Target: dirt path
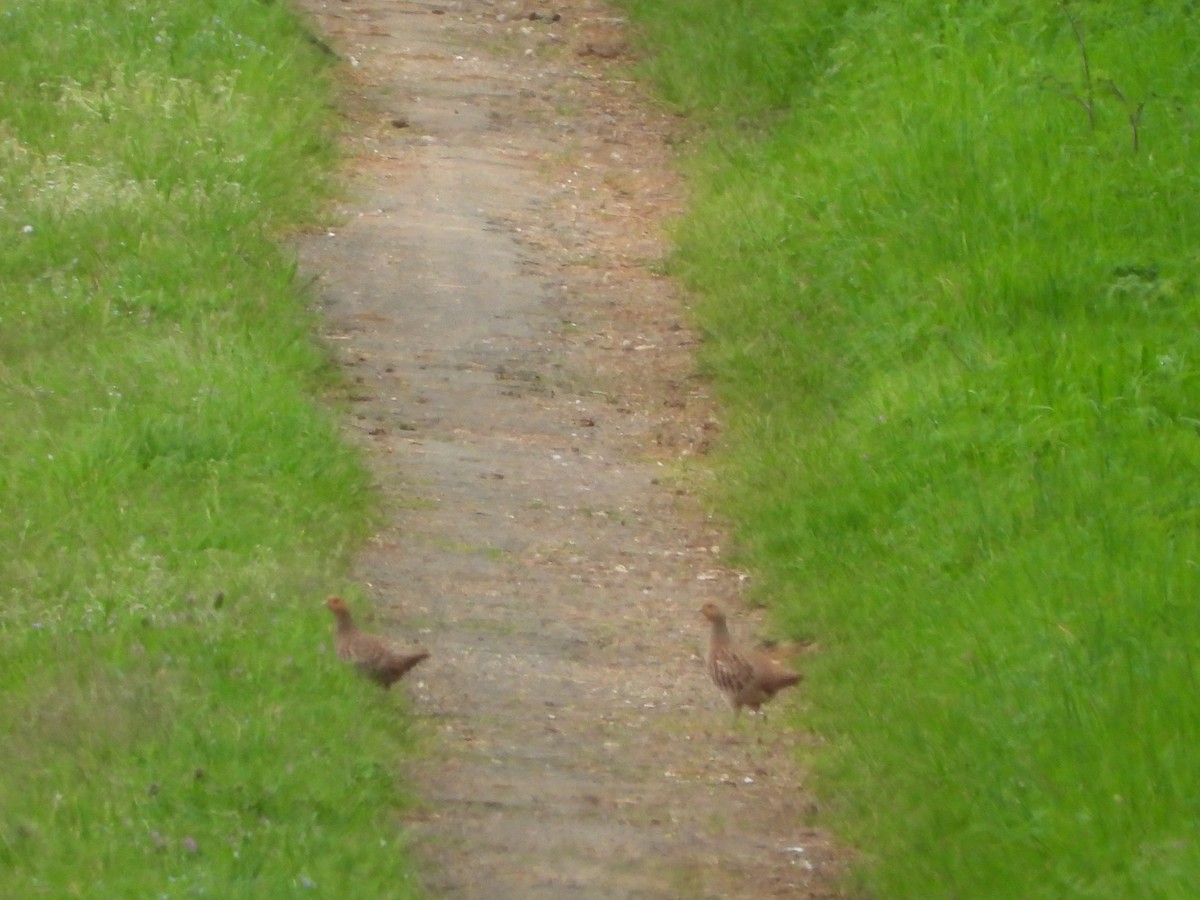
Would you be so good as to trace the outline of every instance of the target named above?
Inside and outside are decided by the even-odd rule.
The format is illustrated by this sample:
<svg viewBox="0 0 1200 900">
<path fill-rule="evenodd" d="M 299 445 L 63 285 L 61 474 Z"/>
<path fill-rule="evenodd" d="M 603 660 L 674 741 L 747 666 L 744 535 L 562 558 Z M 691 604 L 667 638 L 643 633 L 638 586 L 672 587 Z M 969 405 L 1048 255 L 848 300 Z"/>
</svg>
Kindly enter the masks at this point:
<svg viewBox="0 0 1200 900">
<path fill-rule="evenodd" d="M 707 632 L 697 608 L 708 599 L 725 605 L 747 638 L 757 626 L 738 601 L 739 576 L 721 565 L 722 534 L 690 496 L 688 458 L 702 454 L 715 429 L 705 385 L 693 375 L 693 344 L 673 286 L 650 271 L 666 250 L 659 230 L 679 204 L 663 138 L 668 128 L 620 77 L 621 23 L 595 0 L 566 0 L 550 7 L 486 0 L 433 3 L 303 0 L 335 48 L 354 62 L 352 191 L 341 221 L 303 245 L 304 266 L 320 275 L 330 334 L 361 387 L 353 427 L 369 447 L 378 478 L 400 507 L 360 563 L 360 575 L 378 595 L 382 629 L 428 646 L 434 657 L 402 686 L 433 733 L 431 754 L 410 773 L 424 801 L 410 826 L 431 896 L 461 898 L 829 898 L 838 856 L 821 835 L 805 827 L 807 799 L 791 751 L 800 738 L 775 718 L 761 731 L 732 732 L 728 709 L 704 676 L 700 659 Z"/>
</svg>

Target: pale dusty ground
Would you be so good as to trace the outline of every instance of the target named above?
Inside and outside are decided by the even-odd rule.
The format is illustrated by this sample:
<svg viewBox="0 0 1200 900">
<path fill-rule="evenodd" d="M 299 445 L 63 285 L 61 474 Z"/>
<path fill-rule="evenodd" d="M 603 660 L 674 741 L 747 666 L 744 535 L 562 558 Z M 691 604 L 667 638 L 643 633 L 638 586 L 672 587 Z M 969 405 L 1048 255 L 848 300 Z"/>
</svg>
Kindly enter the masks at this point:
<svg viewBox="0 0 1200 900">
<path fill-rule="evenodd" d="M 728 708 L 704 675 L 700 659 L 708 631 L 697 610 L 708 599 L 727 607 L 736 633 L 751 638 L 763 626 L 739 601 L 740 576 L 722 565 L 723 532 L 692 496 L 709 442 L 719 434 L 677 287 L 654 273 L 667 249 L 662 230 L 681 203 L 664 140 L 675 124 L 652 110 L 620 68 L 630 61 L 619 18 L 595 0 L 565 0 L 553 6 L 482 0 L 435 3 L 302 0 L 331 45 L 350 61 L 348 198 L 327 231 L 302 242 L 303 265 L 318 275 L 329 334 L 358 385 L 352 428 L 368 448 L 379 482 L 399 507 L 360 562 L 381 613 L 373 628 L 431 649 L 433 658 L 400 684 L 430 732 L 428 753 L 408 771 L 422 801 L 405 822 L 431 896 L 461 898 L 832 898 L 841 852 L 805 823 L 814 810 L 793 752 L 804 739 L 775 715 L 762 729 L 732 730 Z M 804 705 L 802 687 L 782 697 L 777 706 Z"/>
</svg>

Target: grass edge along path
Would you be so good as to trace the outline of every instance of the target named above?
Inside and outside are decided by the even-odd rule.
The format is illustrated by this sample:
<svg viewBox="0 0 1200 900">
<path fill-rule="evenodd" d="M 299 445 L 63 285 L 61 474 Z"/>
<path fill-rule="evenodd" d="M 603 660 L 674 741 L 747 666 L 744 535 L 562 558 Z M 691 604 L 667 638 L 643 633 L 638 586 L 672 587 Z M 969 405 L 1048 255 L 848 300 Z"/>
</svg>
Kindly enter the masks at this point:
<svg viewBox="0 0 1200 900">
<path fill-rule="evenodd" d="M 1194 161 L 1200 78 L 1197 23 L 1187 3 L 971 3 L 764 0 L 754 4 L 624 0 L 650 51 L 646 68 L 666 103 L 691 116 L 693 210 L 680 228 L 676 270 L 696 293 L 696 320 L 706 334 L 705 361 L 720 388 L 729 427 L 718 502 L 737 523 L 742 561 L 756 573 L 756 594 L 796 635 L 816 638 L 822 650 L 809 659 L 804 723 L 828 741 L 814 755 L 825 818 L 863 852 L 858 877 L 865 893 L 883 898 L 1194 897 L 1200 880 L 1200 775 L 1190 751 L 1200 737 L 1196 660 L 1200 658 L 1197 398 L 1199 209 Z"/>
<path fill-rule="evenodd" d="M 322 596 L 344 584 L 351 554 L 368 532 L 378 504 L 362 461 L 343 441 L 330 403 L 340 386 L 281 240 L 323 208 L 336 160 L 328 62 L 286 5 L 209 0 L 190 2 L 12 2 L 0 11 L 0 425 L 0 681 L 4 763 L 0 771 L 0 895 L 12 897 L 266 897 L 413 896 L 390 815 L 402 798 L 393 763 L 410 740 L 399 696 L 384 696 L 333 668 Z"/>
</svg>

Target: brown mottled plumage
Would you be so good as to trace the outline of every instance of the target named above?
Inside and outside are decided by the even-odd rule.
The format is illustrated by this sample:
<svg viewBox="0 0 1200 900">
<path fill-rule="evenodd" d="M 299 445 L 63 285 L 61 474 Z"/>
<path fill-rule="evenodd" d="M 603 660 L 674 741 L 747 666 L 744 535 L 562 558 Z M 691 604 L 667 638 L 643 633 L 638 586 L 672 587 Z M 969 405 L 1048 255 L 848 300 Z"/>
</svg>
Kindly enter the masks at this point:
<svg viewBox="0 0 1200 900">
<path fill-rule="evenodd" d="M 383 639 L 360 631 L 353 621 L 346 603 L 341 597 L 330 596 L 325 603 L 335 617 L 334 644 L 339 659 L 354 665 L 360 674 L 387 689 L 410 670 L 430 655 L 425 651 L 409 653 L 402 652 Z"/>
<path fill-rule="evenodd" d="M 798 683 L 803 676 L 786 668 L 759 650 L 739 647 L 733 643 L 723 612 L 714 603 L 705 603 L 700 612 L 713 624 L 706 663 L 709 674 L 714 684 L 728 697 L 736 716 L 744 706 L 756 711 L 780 690 Z"/>
</svg>

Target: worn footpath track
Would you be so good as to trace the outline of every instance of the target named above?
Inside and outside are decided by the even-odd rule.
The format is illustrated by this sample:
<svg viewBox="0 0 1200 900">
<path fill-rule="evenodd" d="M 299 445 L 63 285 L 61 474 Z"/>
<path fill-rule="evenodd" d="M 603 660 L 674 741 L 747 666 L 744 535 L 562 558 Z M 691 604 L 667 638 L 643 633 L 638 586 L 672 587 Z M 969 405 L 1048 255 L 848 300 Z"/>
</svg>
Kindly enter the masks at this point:
<svg viewBox="0 0 1200 900">
<path fill-rule="evenodd" d="M 405 823 L 430 896 L 459 898 L 832 898 L 840 853 L 804 822 L 812 815 L 794 752 L 803 735 L 788 730 L 780 716 L 738 730 L 700 664 L 708 630 L 697 609 L 709 599 L 729 609 L 735 631 L 750 640 L 761 626 L 739 602 L 739 576 L 721 564 L 723 533 L 691 496 L 703 454 L 716 431 L 705 383 L 694 374 L 694 341 L 674 287 L 652 271 L 666 250 L 660 230 L 680 201 L 663 141 L 669 126 L 619 74 L 628 57 L 621 20 L 595 0 L 566 0 L 552 7 L 470 0 L 438 4 L 371 0 L 301 0 L 326 40 L 348 62 L 348 197 L 329 228 L 302 241 L 302 265 L 317 277 L 329 336 L 357 385 L 351 427 L 365 446 L 394 513 L 358 566 L 379 610 L 373 628 L 429 649 L 433 657 L 400 685 L 429 732 L 427 752 L 408 771 L 420 801 Z M 804 703 L 802 688 L 779 699 L 778 708 Z"/>
</svg>

